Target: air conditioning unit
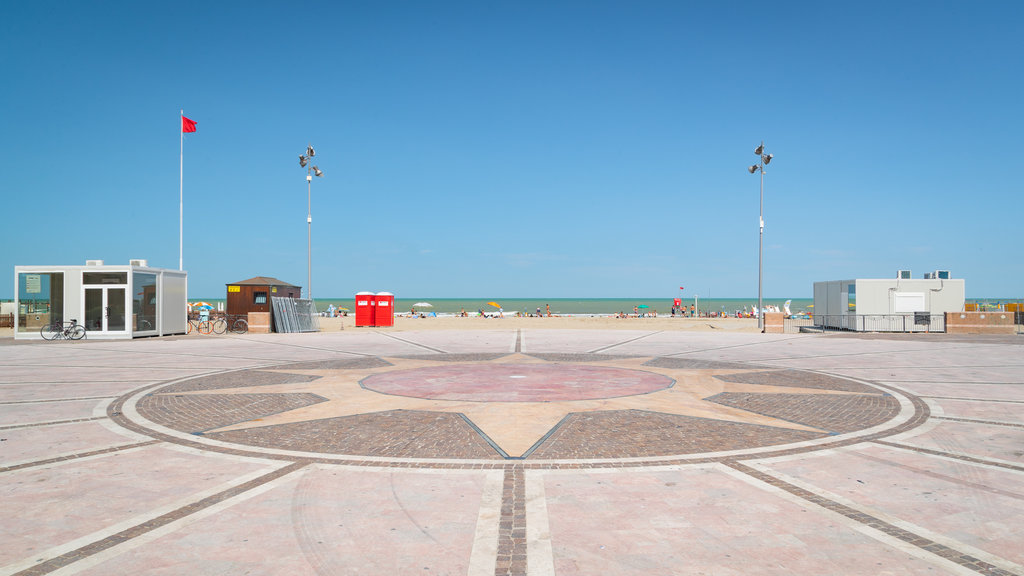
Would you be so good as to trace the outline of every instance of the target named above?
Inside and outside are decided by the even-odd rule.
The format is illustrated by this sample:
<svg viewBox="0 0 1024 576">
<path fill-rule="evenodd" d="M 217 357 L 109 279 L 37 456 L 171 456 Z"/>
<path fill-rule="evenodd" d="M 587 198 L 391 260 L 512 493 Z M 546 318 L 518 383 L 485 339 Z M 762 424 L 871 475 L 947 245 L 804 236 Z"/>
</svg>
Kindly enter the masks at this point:
<svg viewBox="0 0 1024 576">
<path fill-rule="evenodd" d="M 947 270 L 938 270 L 932 273 L 932 277 L 936 279 L 950 279 L 950 272 Z"/>
<path fill-rule="evenodd" d="M 103 260 L 86 260 L 86 266 L 101 266 L 105 265 Z"/>
<path fill-rule="evenodd" d="M 910 279 L 912 278 L 911 271 L 909 270 L 898 270 L 897 275 L 897 279 Z"/>
<path fill-rule="evenodd" d="M 929 272 L 931 273 L 925 273 L 924 275 L 924 279 L 935 279 L 936 277 L 934 272 Z"/>
<path fill-rule="evenodd" d="M 141 267 L 148 267 L 148 261 L 145 259 L 131 259 L 130 261 L 130 265 L 132 266 Z"/>
</svg>

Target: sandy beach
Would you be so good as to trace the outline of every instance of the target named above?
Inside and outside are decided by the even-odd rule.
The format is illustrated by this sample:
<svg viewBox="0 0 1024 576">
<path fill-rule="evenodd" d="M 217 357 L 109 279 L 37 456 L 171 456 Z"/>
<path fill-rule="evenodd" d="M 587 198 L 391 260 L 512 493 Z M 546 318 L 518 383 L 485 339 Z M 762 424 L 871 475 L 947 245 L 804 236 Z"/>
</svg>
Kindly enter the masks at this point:
<svg viewBox="0 0 1024 576">
<path fill-rule="evenodd" d="M 669 317 L 647 318 L 585 317 L 581 316 L 525 317 L 486 318 L 476 317 L 436 317 L 412 318 L 401 316 L 395 318 L 395 326 L 383 328 L 356 328 L 354 316 L 334 318 L 320 318 L 321 331 L 330 332 L 341 330 L 377 330 L 400 331 L 417 330 L 524 329 L 536 329 L 639 330 L 758 332 L 756 318 L 675 318 Z"/>
<path fill-rule="evenodd" d="M 319 319 L 321 332 L 336 332 L 342 330 L 420 331 L 425 330 L 460 330 L 533 329 L 640 330 L 730 332 L 758 333 L 756 318 L 676 318 L 670 317 L 642 318 L 586 317 L 581 316 L 525 317 L 486 318 L 474 317 L 436 317 L 414 318 L 397 316 L 393 327 L 355 328 L 355 316 L 333 318 L 323 317 Z M 0 339 L 13 337 L 13 328 L 0 328 Z"/>
</svg>

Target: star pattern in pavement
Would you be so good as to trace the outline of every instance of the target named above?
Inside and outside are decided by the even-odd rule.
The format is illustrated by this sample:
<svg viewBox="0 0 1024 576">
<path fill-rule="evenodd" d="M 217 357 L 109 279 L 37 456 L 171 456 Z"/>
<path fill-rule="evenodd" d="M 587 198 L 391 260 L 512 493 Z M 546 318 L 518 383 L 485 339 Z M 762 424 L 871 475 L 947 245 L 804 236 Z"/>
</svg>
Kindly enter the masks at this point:
<svg viewBox="0 0 1024 576">
<path fill-rule="evenodd" d="M 389 365 L 362 369 L 276 370 L 280 372 L 306 374 L 317 377 L 309 382 L 258 386 L 259 394 L 313 393 L 327 401 L 207 431 L 222 432 L 396 410 L 431 411 L 462 414 L 499 449 L 510 457 L 521 457 L 541 441 L 569 414 L 613 410 L 639 410 L 826 434 L 828 431 L 708 401 L 712 397 L 721 393 L 844 395 L 851 396 L 882 395 L 878 393 L 854 392 L 790 386 L 725 382 L 715 376 L 765 371 L 765 369 L 679 369 L 644 365 L 653 358 L 649 357 L 588 361 L 582 371 L 577 363 L 558 363 L 516 353 L 495 360 L 457 363 L 426 359 L 384 358 Z M 232 388 L 174 393 L 178 395 L 253 394 L 255 387 Z"/>
</svg>

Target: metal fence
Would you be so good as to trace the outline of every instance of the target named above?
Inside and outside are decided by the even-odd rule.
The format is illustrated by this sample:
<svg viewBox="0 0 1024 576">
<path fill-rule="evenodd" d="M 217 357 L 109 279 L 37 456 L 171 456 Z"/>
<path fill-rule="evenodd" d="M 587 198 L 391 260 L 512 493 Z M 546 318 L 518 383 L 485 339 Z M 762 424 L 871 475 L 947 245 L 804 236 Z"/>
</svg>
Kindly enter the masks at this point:
<svg viewBox="0 0 1024 576">
<path fill-rule="evenodd" d="M 817 315 L 812 318 L 804 319 L 797 318 L 784 320 L 784 331 L 788 333 L 807 332 L 838 332 L 842 331 L 859 332 L 893 332 L 910 333 L 945 332 L 945 315 L 921 312 L 906 314 L 858 314 L 836 315 Z"/>
<path fill-rule="evenodd" d="M 314 303 L 312 299 L 299 299 L 284 297 L 271 297 L 273 309 L 274 330 L 279 333 L 302 332 L 319 332 L 319 322 Z"/>
<path fill-rule="evenodd" d="M 9 327 L 14 328 L 14 316 L 13 312 L 12 313 L 0 315 L 0 327 Z"/>
</svg>

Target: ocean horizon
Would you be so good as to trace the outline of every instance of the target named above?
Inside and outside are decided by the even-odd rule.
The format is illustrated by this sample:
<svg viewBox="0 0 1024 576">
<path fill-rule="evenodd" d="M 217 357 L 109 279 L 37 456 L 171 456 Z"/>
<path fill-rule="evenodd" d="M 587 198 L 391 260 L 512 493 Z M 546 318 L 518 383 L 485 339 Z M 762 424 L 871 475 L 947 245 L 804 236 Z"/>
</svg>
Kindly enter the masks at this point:
<svg viewBox="0 0 1024 576">
<path fill-rule="evenodd" d="M 565 315 L 611 315 L 621 312 L 632 313 L 634 307 L 646 306 L 646 311 L 669 315 L 674 302 L 674 297 L 621 298 L 402 298 L 395 298 L 395 313 L 407 313 L 415 308 L 417 313 L 458 314 L 463 310 L 471 314 L 479 311 L 494 312 L 498 310 L 491 302 L 499 304 L 506 314 L 535 313 L 538 309 L 545 313 L 549 305 L 552 314 Z M 691 296 L 682 298 L 682 302 L 688 310 L 693 304 L 701 311 L 707 313 L 717 312 L 730 315 L 757 307 L 757 297 L 735 298 L 695 298 Z M 774 306 L 782 310 L 789 300 L 792 313 L 813 312 L 813 298 L 763 298 L 764 307 Z M 354 309 L 354 297 L 315 297 L 317 309 L 323 311 L 329 307 Z M 190 302 L 205 301 L 219 309 L 224 309 L 225 298 L 198 298 L 190 298 Z M 967 298 L 966 302 L 978 303 L 1020 301 L 1016 299 Z M 429 306 L 415 306 L 426 302 Z"/>
<path fill-rule="evenodd" d="M 498 303 L 506 314 L 546 312 L 548 305 L 552 314 L 565 315 L 611 315 L 621 312 L 632 313 L 634 307 L 644 307 L 647 312 L 656 312 L 660 315 L 669 315 L 674 304 L 674 298 L 654 298 L 395 298 L 395 313 L 407 313 L 414 309 L 419 313 L 458 314 L 462 311 L 469 313 L 499 311 L 490 302 Z M 757 298 L 684 298 L 681 302 L 688 308 L 694 304 L 700 311 L 732 314 L 757 306 Z M 781 310 L 787 300 L 791 300 L 790 307 L 794 313 L 813 310 L 813 298 L 763 298 L 764 306 L 777 306 Z M 336 308 L 347 308 L 354 311 L 354 296 L 346 298 L 315 298 L 317 309 L 323 311 L 332 305 Z M 196 298 L 189 301 L 205 301 L 220 309 L 225 302 L 225 298 Z M 426 303 L 431 306 L 421 306 Z"/>
</svg>

